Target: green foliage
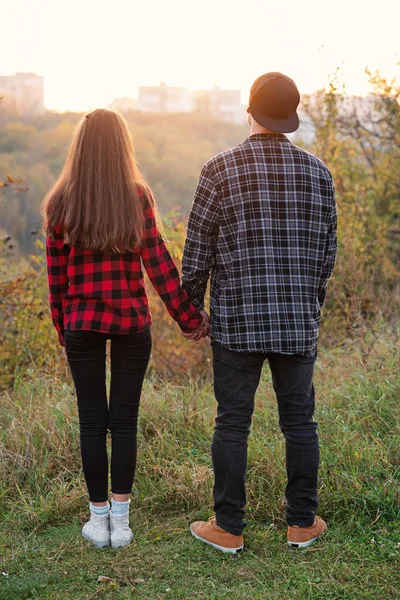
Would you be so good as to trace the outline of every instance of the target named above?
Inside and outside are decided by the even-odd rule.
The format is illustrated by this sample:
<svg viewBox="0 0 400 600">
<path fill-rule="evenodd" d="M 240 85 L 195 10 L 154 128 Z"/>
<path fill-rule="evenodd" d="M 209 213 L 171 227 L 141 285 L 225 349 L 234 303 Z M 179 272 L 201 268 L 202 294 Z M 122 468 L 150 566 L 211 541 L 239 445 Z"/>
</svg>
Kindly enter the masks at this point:
<svg viewBox="0 0 400 600">
<path fill-rule="evenodd" d="M 329 288 L 328 301 L 323 316 L 330 321 L 329 338 L 331 342 L 340 343 L 345 336 L 365 336 L 382 317 L 388 320 L 396 320 L 400 309 L 398 290 L 400 256 L 398 240 L 400 212 L 400 181 L 398 175 L 398 165 L 400 161 L 400 87 L 388 82 L 378 75 L 370 76 L 373 95 L 359 106 L 350 104 L 349 99 L 339 93 L 340 82 L 335 76 L 328 91 L 321 92 L 304 104 L 316 130 L 316 138 L 311 150 L 326 163 L 332 172 L 336 187 L 339 216 L 338 234 L 339 242 L 338 260 Z"/>
<path fill-rule="evenodd" d="M 35 267 L 24 268 L 24 263 L 15 263 L 11 272 L 0 281 L 0 360 L 2 367 L 0 374 L 0 389 L 12 385 L 15 377 L 20 372 L 24 372 L 28 369 L 37 373 L 46 371 L 57 372 L 59 368 L 61 355 L 56 336 L 54 335 L 47 300 L 47 281 L 45 273 L 44 244 L 42 240 L 37 240 L 36 244 L 41 254 L 31 258 Z M 17 273 L 22 266 L 22 272 Z"/>
<path fill-rule="evenodd" d="M 400 158 L 400 88 L 396 83 L 385 80 L 378 74 L 370 74 L 372 97 L 367 101 L 350 109 L 349 100 L 341 94 L 339 76 L 333 77 L 330 90 L 321 92 L 303 104 L 317 131 L 315 141 L 311 148 L 329 167 L 333 174 L 336 186 L 339 211 L 339 255 L 323 312 L 322 344 L 340 344 L 348 337 L 359 339 L 378 329 L 382 320 L 395 323 L 400 307 L 398 284 L 399 280 L 400 188 L 398 169 Z M 209 120 L 199 115 L 154 115 L 130 112 L 125 115 L 133 136 L 139 162 L 145 175 L 153 189 L 162 211 L 173 209 L 183 222 L 188 213 L 201 166 L 214 154 L 235 144 L 248 135 L 247 128 Z M 39 225 L 39 204 L 61 169 L 73 130 L 81 115 L 72 113 L 61 115 L 49 113 L 21 122 L 0 114 L 0 173 L 14 173 L 16 177 L 23 175 L 30 186 L 27 192 L 23 181 L 11 186 L 6 179 L 1 202 L 2 226 L 12 237 L 11 244 L 25 253 L 33 247 L 35 237 L 30 232 Z M 155 329 L 163 347 L 170 338 L 175 340 L 171 356 L 165 351 L 156 362 L 165 372 L 176 376 L 180 359 L 188 351 L 155 299 L 153 300 Z M 184 239 L 184 228 L 174 217 L 173 250 L 175 258 L 179 263 Z M 203 346 L 190 356 L 205 369 Z M 0 268 L 9 272 L 8 261 L 2 261 L 0 256 Z"/>
<path fill-rule="evenodd" d="M 201 168 L 211 156 L 239 142 L 247 136 L 246 128 L 193 115 L 151 115 L 132 112 L 125 115 L 132 133 L 138 161 L 145 176 L 152 188 L 162 212 L 166 212 L 179 206 L 183 214 L 187 214 L 191 205 L 195 188 Z M 12 173 L 16 176 L 23 177 L 27 191 L 5 189 L 1 224 L 19 243 L 23 252 L 28 253 L 34 250 L 33 241 L 28 230 L 40 227 L 40 204 L 61 171 L 74 130 L 82 115 L 74 113 L 60 114 L 47 113 L 22 122 L 10 114 L 7 118 L 0 113 L 0 174 Z"/>
</svg>

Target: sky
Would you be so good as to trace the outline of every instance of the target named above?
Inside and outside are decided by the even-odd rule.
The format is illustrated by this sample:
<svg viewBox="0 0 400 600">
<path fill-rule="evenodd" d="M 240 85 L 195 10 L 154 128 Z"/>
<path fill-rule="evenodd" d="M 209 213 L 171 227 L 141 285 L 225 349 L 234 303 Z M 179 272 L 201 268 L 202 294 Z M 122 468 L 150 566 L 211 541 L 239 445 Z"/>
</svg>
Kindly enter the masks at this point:
<svg viewBox="0 0 400 600">
<path fill-rule="evenodd" d="M 339 66 L 348 94 L 367 94 L 368 88 L 364 72 L 366 65 L 391 76 L 400 60 L 400 43 L 398 33 L 400 18 L 400 0 L 290 0 L 274 2 L 267 0 L 112 0 L 2 0 L 2 32 L 0 38 L 0 76 L 19 72 L 34 72 L 45 77 L 45 104 L 47 108 L 57 110 L 87 110 L 106 105 L 117 97 L 136 97 L 139 85 L 157 85 L 162 82 L 194 89 L 209 89 L 217 85 L 224 89 L 241 89 L 243 103 L 247 102 L 250 87 L 256 76 L 269 71 L 281 71 L 295 79 L 301 93 L 308 93 L 326 86 L 329 76 Z"/>
</svg>

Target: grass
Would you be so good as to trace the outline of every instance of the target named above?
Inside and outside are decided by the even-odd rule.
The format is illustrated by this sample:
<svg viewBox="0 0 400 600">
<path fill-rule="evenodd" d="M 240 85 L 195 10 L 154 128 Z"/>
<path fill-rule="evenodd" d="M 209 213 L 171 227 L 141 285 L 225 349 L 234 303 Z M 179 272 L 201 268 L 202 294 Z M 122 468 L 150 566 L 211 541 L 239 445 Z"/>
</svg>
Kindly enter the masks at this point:
<svg viewBox="0 0 400 600">
<path fill-rule="evenodd" d="M 398 569 L 396 543 L 400 530 L 378 533 L 378 527 L 366 523 L 334 524 L 324 540 L 306 551 L 293 551 L 282 544 L 283 532 L 274 525 L 252 524 L 247 534 L 248 550 L 238 557 L 228 557 L 195 541 L 188 533 L 188 517 L 194 517 L 195 513 L 155 520 L 138 511 L 135 515 L 135 540 L 130 547 L 120 550 L 97 551 L 88 546 L 80 536 L 80 520 L 75 519 L 70 523 L 48 526 L 41 531 L 17 537 L 5 557 L 8 561 L 9 577 L 3 577 L 0 595 L 1 600 L 37 598 L 56 599 L 108 598 L 112 599 L 139 598 L 170 598 L 174 599 L 201 598 L 217 600 L 228 599 L 234 600 L 307 598 L 324 600 L 343 599 L 381 600 L 398 598 Z M 99 576 L 108 577 L 115 581 L 98 583 Z"/>
<path fill-rule="evenodd" d="M 246 551 L 238 557 L 227 557 L 193 539 L 188 533 L 189 521 L 212 514 L 212 474 L 209 450 L 215 406 L 210 382 L 182 381 L 181 385 L 166 384 L 151 378 L 146 382 L 142 402 L 139 463 L 132 505 L 135 540 L 130 547 L 120 550 L 96 551 L 80 537 L 80 528 L 87 515 L 87 503 L 79 456 L 79 431 L 75 401 L 70 383 L 43 378 L 33 370 L 29 379 L 17 380 L 14 390 L 1 398 L 0 461 L 0 521 L 0 569 L 0 600 L 45 599 L 199 598 L 239 600 L 243 599 L 380 600 L 400 598 L 400 523 L 399 356 L 392 341 L 382 337 L 366 352 L 354 346 L 340 349 L 320 356 L 316 370 L 317 412 L 321 441 L 320 514 L 327 518 L 329 526 L 325 539 L 305 551 L 294 551 L 285 545 L 285 525 L 281 508 L 285 482 L 284 443 L 278 427 L 276 409 L 267 367 L 258 393 L 249 453 Z M 99 576 L 110 577 L 111 581 L 97 582 Z"/>
</svg>

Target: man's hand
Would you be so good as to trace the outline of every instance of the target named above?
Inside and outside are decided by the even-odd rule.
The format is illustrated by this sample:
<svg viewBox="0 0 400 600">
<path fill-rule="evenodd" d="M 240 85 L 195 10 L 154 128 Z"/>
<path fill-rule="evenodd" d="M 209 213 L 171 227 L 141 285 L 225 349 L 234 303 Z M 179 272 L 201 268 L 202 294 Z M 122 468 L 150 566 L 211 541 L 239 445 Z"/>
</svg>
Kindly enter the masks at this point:
<svg viewBox="0 0 400 600">
<path fill-rule="evenodd" d="M 209 334 L 209 321 L 210 321 L 208 313 L 204 309 L 199 311 L 203 318 L 202 322 L 198 329 L 191 333 L 181 332 L 181 335 L 187 339 L 194 341 L 197 341 L 204 337 L 207 337 Z"/>
</svg>

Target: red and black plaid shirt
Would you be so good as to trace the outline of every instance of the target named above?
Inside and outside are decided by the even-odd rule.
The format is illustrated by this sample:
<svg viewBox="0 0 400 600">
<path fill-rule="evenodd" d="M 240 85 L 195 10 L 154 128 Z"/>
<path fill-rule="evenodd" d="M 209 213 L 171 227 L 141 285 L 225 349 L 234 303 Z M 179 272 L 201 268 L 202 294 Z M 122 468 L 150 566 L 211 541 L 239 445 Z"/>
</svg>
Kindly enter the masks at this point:
<svg viewBox="0 0 400 600">
<path fill-rule="evenodd" d="M 93 330 L 106 333 L 129 334 L 141 331 L 152 322 L 146 293 L 141 263 L 141 260 L 152 283 L 173 319 L 177 321 L 182 331 L 192 331 L 200 325 L 202 320 L 201 315 L 190 302 L 185 291 L 181 288 L 178 270 L 157 228 L 153 208 L 146 198 L 145 207 L 145 231 L 141 248 L 137 251 L 118 254 L 97 253 L 64 244 L 60 226 L 56 231 L 55 237 L 46 237 L 46 249 L 50 307 L 53 322 L 58 332 L 60 344 L 64 346 L 64 330 Z"/>
</svg>

